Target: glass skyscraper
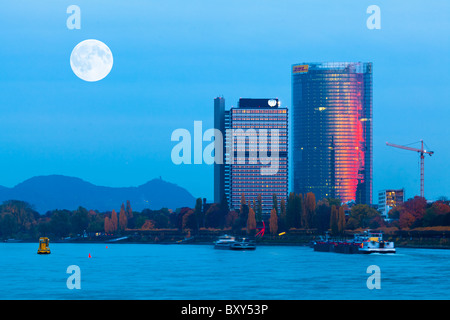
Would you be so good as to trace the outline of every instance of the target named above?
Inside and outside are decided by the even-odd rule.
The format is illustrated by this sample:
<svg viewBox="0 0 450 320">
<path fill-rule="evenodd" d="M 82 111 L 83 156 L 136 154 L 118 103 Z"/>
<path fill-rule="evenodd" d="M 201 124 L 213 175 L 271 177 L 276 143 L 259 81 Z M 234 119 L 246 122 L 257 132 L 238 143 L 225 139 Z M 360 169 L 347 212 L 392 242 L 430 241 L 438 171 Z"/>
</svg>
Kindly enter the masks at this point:
<svg viewBox="0 0 450 320">
<path fill-rule="evenodd" d="M 227 198 L 230 209 L 239 209 L 243 193 L 247 201 L 253 202 L 260 194 L 262 199 L 262 213 L 270 213 L 273 203 L 273 197 L 275 193 L 279 205 L 282 199 L 287 200 L 288 190 L 288 113 L 287 108 L 280 108 L 278 99 L 240 99 L 238 107 L 225 111 L 220 105 L 221 101 L 216 98 L 215 103 L 216 110 L 215 117 L 222 117 L 224 121 L 225 132 L 223 136 L 225 141 L 224 163 L 221 167 L 217 166 L 217 175 L 215 175 L 215 187 L 218 196 L 221 191 Z M 219 118 L 216 125 L 220 123 Z"/>
<path fill-rule="evenodd" d="M 313 192 L 317 199 L 329 197 L 338 198 L 344 203 L 352 200 L 357 203 L 372 204 L 372 63 L 352 62 L 337 62 L 335 63 L 300 63 L 292 66 L 292 110 L 293 146 L 293 178 L 294 192 L 301 193 Z"/>
</svg>

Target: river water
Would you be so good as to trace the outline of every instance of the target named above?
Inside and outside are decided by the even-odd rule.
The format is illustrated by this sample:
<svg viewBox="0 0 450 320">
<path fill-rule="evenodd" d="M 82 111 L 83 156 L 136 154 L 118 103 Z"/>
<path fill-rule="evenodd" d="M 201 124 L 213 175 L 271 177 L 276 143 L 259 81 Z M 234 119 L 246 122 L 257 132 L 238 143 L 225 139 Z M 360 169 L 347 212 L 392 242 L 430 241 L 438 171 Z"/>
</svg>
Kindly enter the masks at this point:
<svg viewBox="0 0 450 320">
<path fill-rule="evenodd" d="M 58 300 L 75 299 L 98 299 L 105 300 L 116 299 L 179 300 L 309 300 L 350 299 L 354 300 L 389 299 L 450 299 L 450 250 L 397 248 L 397 254 L 350 255 L 334 253 L 314 252 L 310 247 L 290 246 L 260 246 L 254 251 L 237 251 L 215 250 L 212 245 L 105 244 L 85 244 L 49 243 L 52 253 L 48 255 L 37 255 L 38 243 L 0 243 L 0 299 L 54 299 Z M 75 276 L 66 269 L 72 265 L 79 266 L 79 289 L 68 289 L 67 278 Z M 372 274 L 367 268 L 374 265 L 379 267 L 379 288 L 369 289 L 367 283 Z"/>
</svg>

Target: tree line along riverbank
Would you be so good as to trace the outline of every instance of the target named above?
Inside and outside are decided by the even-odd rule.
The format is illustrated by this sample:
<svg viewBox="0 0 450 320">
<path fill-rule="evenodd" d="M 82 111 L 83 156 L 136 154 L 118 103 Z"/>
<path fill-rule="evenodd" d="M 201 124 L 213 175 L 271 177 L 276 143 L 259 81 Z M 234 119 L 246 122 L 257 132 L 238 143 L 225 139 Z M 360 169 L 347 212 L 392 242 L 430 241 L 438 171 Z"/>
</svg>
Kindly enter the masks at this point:
<svg viewBox="0 0 450 320">
<path fill-rule="evenodd" d="M 450 229 L 450 207 L 445 200 L 428 203 L 424 198 L 416 197 L 391 210 L 389 221 L 382 219 L 378 211 L 367 205 L 357 204 L 351 205 L 341 204 L 339 200 L 330 198 L 317 201 L 311 192 L 305 195 L 290 193 L 287 203 L 273 198 L 273 208 L 269 214 L 262 214 L 260 197 L 248 201 L 242 194 L 240 209 L 229 210 L 226 203 L 207 204 L 199 198 L 193 208 L 185 207 L 174 210 L 163 208 L 159 210 L 145 209 L 139 212 L 132 210 L 130 202 L 122 203 L 118 211 L 101 212 L 80 207 L 75 210 L 54 210 L 41 214 L 37 213 L 29 203 L 15 200 L 5 201 L 0 207 L 0 239 L 4 241 L 36 241 L 42 236 L 47 236 L 54 242 L 97 242 L 117 240 L 119 237 L 124 242 L 157 243 L 211 243 L 219 236 L 225 233 L 237 236 L 254 238 L 257 243 L 271 245 L 281 244 L 292 245 L 306 245 L 328 232 L 334 237 L 352 238 L 353 234 L 369 229 L 383 231 L 386 240 L 394 241 L 397 246 L 449 247 Z"/>
<path fill-rule="evenodd" d="M 120 236 L 111 234 L 102 234 L 81 236 L 77 236 L 62 238 L 50 238 L 51 243 L 130 243 L 155 244 L 212 244 L 220 236 L 226 234 L 238 237 L 249 237 L 244 230 L 241 232 L 236 233 L 231 230 L 199 230 L 198 235 L 191 235 L 190 230 L 182 231 L 175 229 L 131 230 L 124 231 Z M 384 239 L 388 241 L 394 241 L 397 247 L 424 248 L 435 248 L 450 249 L 450 230 L 413 230 L 402 230 L 390 231 L 384 234 Z M 290 230 L 282 235 L 278 235 L 250 236 L 258 245 L 308 246 L 313 241 L 319 239 L 324 235 L 314 230 L 294 229 L 296 230 Z M 38 239 L 15 239 L 3 239 L 4 242 L 36 242 L 37 244 Z M 353 232 L 349 232 L 339 237 L 341 239 L 351 239 L 353 236 Z M 376 229 L 371 231 L 384 231 Z"/>
</svg>

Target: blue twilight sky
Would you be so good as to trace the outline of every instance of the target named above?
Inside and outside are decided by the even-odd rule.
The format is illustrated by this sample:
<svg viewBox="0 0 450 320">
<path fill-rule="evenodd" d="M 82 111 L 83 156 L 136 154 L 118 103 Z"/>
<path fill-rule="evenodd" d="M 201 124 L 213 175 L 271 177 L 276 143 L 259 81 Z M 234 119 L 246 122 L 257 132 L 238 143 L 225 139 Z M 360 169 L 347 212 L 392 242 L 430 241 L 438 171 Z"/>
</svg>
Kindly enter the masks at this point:
<svg viewBox="0 0 450 320">
<path fill-rule="evenodd" d="M 4 0 L 0 7 L 0 185 L 11 187 L 33 176 L 55 174 L 75 176 L 95 184 L 109 186 L 136 186 L 159 176 L 188 189 L 195 197 L 213 198 L 213 167 L 208 165 L 174 165 L 171 160 L 171 150 L 176 143 L 170 140 L 172 130 L 185 128 L 192 132 L 195 119 L 203 121 L 203 131 L 213 126 L 213 98 L 224 95 L 227 107 L 235 106 L 240 97 L 278 97 L 284 106 L 291 106 L 291 65 L 301 62 L 344 61 L 371 61 L 374 65 L 374 148 L 374 195 L 380 189 L 405 187 L 408 198 L 419 193 L 419 157 L 415 153 L 385 146 L 385 141 L 406 145 L 422 139 L 436 154 L 425 159 L 425 197 L 432 199 L 444 195 L 450 197 L 449 103 L 450 29 L 450 0 L 423 1 L 311 0 L 166 0 L 162 1 Z M 93 83 L 85 82 L 76 77 L 70 68 L 69 59 L 72 49 L 84 39 L 98 39 L 109 46 L 114 56 L 114 67 L 106 79 Z M 68 30 L 66 7 L 76 3 L 81 9 L 81 30 Z M 381 8 L 381 30 L 368 30 L 366 8 L 373 3 Z"/>
</svg>

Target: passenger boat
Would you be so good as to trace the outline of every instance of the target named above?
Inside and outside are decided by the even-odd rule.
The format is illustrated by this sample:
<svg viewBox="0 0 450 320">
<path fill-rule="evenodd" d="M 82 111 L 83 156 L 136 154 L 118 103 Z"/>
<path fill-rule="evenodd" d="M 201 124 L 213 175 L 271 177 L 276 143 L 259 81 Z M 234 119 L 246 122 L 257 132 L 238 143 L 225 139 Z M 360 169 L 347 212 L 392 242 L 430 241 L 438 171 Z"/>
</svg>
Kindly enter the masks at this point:
<svg viewBox="0 0 450 320">
<path fill-rule="evenodd" d="M 214 243 L 214 247 L 215 249 L 236 250 L 255 250 L 256 248 L 254 241 L 252 241 L 247 238 L 243 238 L 239 240 L 238 240 L 233 236 L 228 235 L 224 235 L 220 237 L 219 236 L 218 240 Z"/>
<path fill-rule="evenodd" d="M 254 241 L 252 241 L 246 238 L 244 238 L 239 241 L 234 242 L 230 247 L 231 250 L 255 250 L 256 248 Z"/>
<path fill-rule="evenodd" d="M 37 253 L 40 254 L 50 254 L 51 252 L 50 253 L 49 243 L 49 239 L 46 237 L 41 237 L 39 240 L 39 247 Z"/>
<path fill-rule="evenodd" d="M 220 236 L 217 241 L 214 242 L 214 248 L 217 249 L 224 249 L 229 250 L 232 244 L 234 244 L 236 241 L 235 237 L 228 235 L 222 235 L 224 236 Z"/>
<path fill-rule="evenodd" d="M 317 241 L 313 245 L 314 251 L 327 252 L 331 252 L 353 254 L 387 253 L 395 253 L 396 251 L 393 242 L 384 241 L 383 236 L 381 232 L 373 233 L 375 232 L 366 231 L 361 234 L 355 234 L 353 239 L 344 241 L 330 239 L 327 234 L 326 239 Z"/>
</svg>

